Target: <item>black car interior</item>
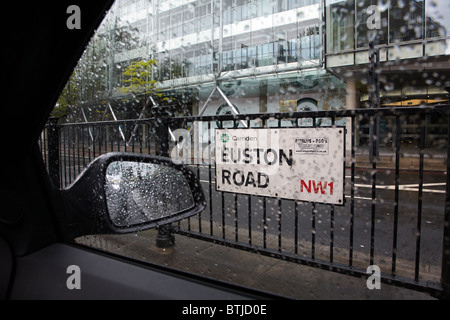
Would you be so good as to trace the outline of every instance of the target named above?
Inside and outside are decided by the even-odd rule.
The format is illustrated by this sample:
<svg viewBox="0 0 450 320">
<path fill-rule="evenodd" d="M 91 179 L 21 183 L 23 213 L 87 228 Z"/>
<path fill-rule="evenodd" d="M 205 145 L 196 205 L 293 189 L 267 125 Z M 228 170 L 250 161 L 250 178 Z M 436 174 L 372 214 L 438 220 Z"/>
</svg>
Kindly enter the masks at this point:
<svg viewBox="0 0 450 320">
<path fill-rule="evenodd" d="M 39 136 L 49 117 L 50 113 L 73 69 L 93 33 L 112 4 L 112 0 L 86 1 L 14 2 L 8 5 L 10 14 L 17 16 L 15 20 L 4 17 L 2 21 L 4 62 L 3 77 L 3 104 L 1 113 L 3 122 L 0 126 L 0 134 L 2 142 L 2 159 L 0 188 L 0 299 L 154 299 L 191 299 L 200 298 L 237 299 L 255 297 L 255 292 L 244 291 L 165 270 L 157 267 L 144 267 L 126 259 L 71 245 L 61 231 L 58 211 L 61 207 L 57 196 L 59 191 L 52 186 L 43 162 L 37 143 Z M 79 264 L 83 271 L 83 290 L 68 290 L 66 286 L 66 267 L 71 264 Z M 81 8 L 81 29 L 67 29 L 67 7 L 74 4 Z"/>
</svg>

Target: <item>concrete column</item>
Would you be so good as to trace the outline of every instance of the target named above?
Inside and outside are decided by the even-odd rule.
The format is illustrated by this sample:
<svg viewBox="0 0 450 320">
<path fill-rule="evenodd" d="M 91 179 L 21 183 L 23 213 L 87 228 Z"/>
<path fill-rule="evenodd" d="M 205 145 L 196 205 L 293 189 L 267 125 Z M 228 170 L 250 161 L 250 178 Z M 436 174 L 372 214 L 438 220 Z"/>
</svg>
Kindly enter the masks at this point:
<svg viewBox="0 0 450 320">
<path fill-rule="evenodd" d="M 192 102 L 192 110 L 191 114 L 194 116 L 198 115 L 199 109 L 199 102 L 195 99 L 193 99 Z"/>
<path fill-rule="evenodd" d="M 267 113 L 267 103 L 268 99 L 267 94 L 267 87 L 268 85 L 267 80 L 260 82 L 259 91 L 259 112 L 262 113 Z"/>
<path fill-rule="evenodd" d="M 197 121 L 192 123 L 191 133 L 193 131 L 193 135 L 191 143 L 193 152 L 194 164 L 202 164 L 202 137 L 204 133 L 203 130 L 204 129 L 202 123 Z M 199 103 L 197 99 L 193 99 L 192 104 L 192 115 L 195 116 L 199 115 Z M 192 155 L 192 150 L 188 150 L 188 155 Z"/>
<path fill-rule="evenodd" d="M 347 78 L 345 82 L 346 82 L 346 109 L 351 110 L 356 109 L 360 107 L 360 92 L 357 86 L 357 82 L 355 78 Z M 350 153 L 352 148 L 351 143 L 351 121 L 347 121 L 346 124 L 347 131 L 346 142 L 346 150 Z M 359 144 L 359 132 L 357 129 L 355 133 L 355 138 L 356 146 L 360 145 Z M 354 127 L 358 128 L 358 123 L 356 123 Z"/>
<path fill-rule="evenodd" d="M 359 90 L 357 89 L 356 80 L 355 78 L 349 78 L 345 80 L 346 84 L 346 108 L 349 109 L 354 109 L 359 108 L 359 104 L 360 94 Z"/>
</svg>

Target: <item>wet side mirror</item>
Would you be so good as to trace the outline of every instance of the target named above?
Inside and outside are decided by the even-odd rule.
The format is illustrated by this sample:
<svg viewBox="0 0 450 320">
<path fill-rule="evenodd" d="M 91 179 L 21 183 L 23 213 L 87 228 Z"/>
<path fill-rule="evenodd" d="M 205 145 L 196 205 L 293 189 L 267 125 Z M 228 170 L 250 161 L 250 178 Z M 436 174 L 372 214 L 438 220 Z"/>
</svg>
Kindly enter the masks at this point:
<svg viewBox="0 0 450 320">
<path fill-rule="evenodd" d="M 201 212 L 205 207 L 205 198 L 202 188 L 198 179 L 191 169 L 185 165 L 175 164 L 168 158 L 138 154 L 122 153 L 109 153 L 95 159 L 77 179 L 69 186 L 61 191 L 61 196 L 63 208 L 63 224 L 72 237 L 91 234 L 113 234 L 134 232 L 159 226 L 183 219 Z"/>
<path fill-rule="evenodd" d="M 151 163 L 128 161 L 113 161 L 108 166 L 106 172 L 105 191 L 109 217 L 114 225 L 118 227 L 123 227 L 137 225 L 154 221 L 163 220 L 181 212 L 185 212 L 191 209 L 196 205 L 187 179 L 183 173 L 172 167 L 158 163 Z"/>
</svg>

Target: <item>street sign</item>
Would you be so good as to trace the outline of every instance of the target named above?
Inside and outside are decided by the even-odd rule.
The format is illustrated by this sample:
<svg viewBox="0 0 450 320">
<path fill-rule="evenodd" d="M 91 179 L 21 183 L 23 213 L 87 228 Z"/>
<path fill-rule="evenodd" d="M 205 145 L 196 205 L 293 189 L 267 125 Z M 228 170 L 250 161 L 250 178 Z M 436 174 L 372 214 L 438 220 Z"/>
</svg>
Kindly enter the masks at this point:
<svg viewBox="0 0 450 320">
<path fill-rule="evenodd" d="M 216 190 L 222 191 L 312 202 L 340 205 L 344 205 L 345 149 L 345 128 L 339 127 L 328 127 L 310 128 L 265 128 L 243 129 L 216 129 L 215 133 L 216 177 Z"/>
</svg>

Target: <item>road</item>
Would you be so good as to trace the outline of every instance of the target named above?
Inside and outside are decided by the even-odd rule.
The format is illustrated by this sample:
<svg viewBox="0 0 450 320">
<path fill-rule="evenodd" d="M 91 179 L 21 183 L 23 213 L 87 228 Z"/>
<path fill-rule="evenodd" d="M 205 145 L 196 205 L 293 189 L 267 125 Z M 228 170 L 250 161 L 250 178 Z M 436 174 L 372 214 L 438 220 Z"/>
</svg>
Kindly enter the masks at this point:
<svg viewBox="0 0 450 320">
<path fill-rule="evenodd" d="M 355 190 L 353 204 L 351 197 L 351 171 L 346 169 L 345 189 L 346 201 L 345 206 L 338 206 L 304 203 L 293 201 L 217 192 L 214 183 L 214 166 L 211 167 L 212 184 L 210 189 L 208 166 L 201 166 L 196 168 L 208 199 L 212 191 L 212 200 L 200 217 L 201 223 L 194 220 L 190 223 L 192 230 L 198 231 L 201 224 L 202 232 L 209 234 L 213 230 L 214 235 L 243 242 L 306 256 L 348 263 L 350 247 L 354 264 L 360 263 L 362 267 L 368 267 L 371 255 L 375 264 L 382 264 L 388 268 L 387 273 L 392 271 L 393 254 L 395 254 L 395 266 L 397 275 L 407 269 L 408 277 L 415 268 L 416 255 L 420 260 L 419 268 L 421 273 L 439 273 L 441 263 L 446 177 L 445 172 L 424 172 L 422 189 L 419 189 L 419 172 L 414 170 L 402 170 L 399 175 L 398 210 L 396 215 L 395 200 L 395 172 L 391 170 L 377 169 L 375 201 L 372 201 L 372 169 L 356 169 L 355 174 Z M 423 193 L 419 202 L 419 191 Z M 420 251 L 415 250 L 419 245 Z"/>
</svg>

